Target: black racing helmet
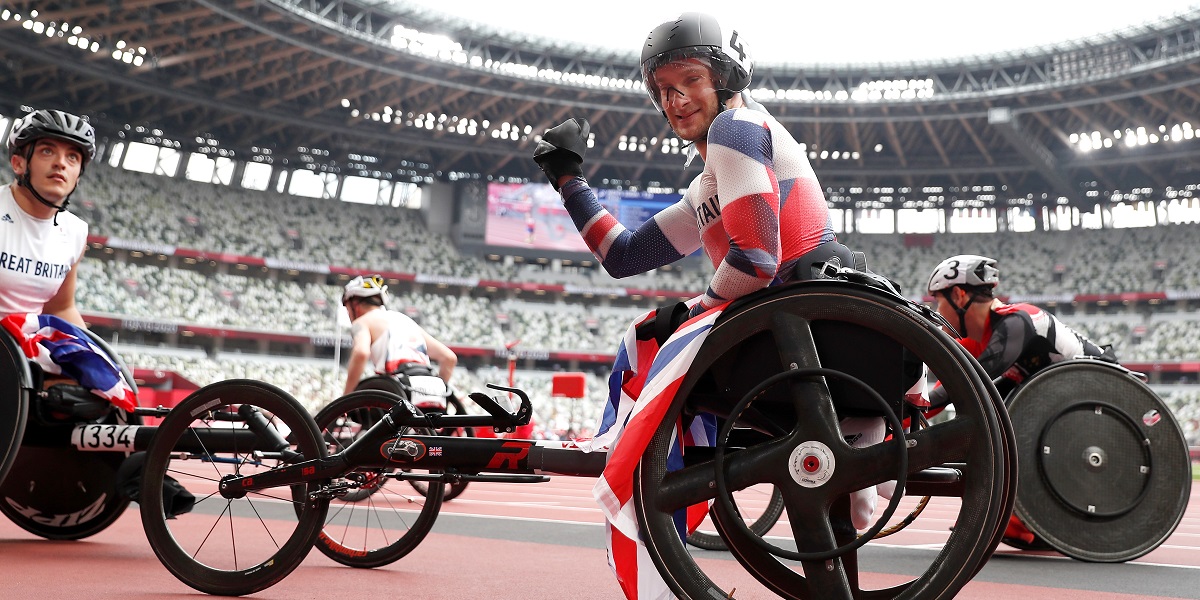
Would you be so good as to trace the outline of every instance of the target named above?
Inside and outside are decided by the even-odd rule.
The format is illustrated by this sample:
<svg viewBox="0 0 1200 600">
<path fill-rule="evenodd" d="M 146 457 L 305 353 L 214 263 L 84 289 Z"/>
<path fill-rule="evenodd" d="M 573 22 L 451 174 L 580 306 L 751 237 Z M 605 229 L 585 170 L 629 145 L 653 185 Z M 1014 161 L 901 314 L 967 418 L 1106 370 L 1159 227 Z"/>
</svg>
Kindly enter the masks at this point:
<svg viewBox="0 0 1200 600">
<path fill-rule="evenodd" d="M 53 138 L 77 145 L 83 151 L 85 164 L 95 158 L 96 150 L 95 130 L 89 122 L 75 115 L 57 110 L 37 110 L 20 119 L 13 127 L 7 140 L 7 146 L 10 156 L 28 144 L 42 138 Z"/>
<path fill-rule="evenodd" d="M 710 64 L 718 91 L 725 92 L 721 96 L 722 102 L 747 88 L 751 82 L 753 62 L 748 46 L 735 29 L 724 35 L 715 17 L 705 14 L 692 12 L 682 14 L 679 18 L 663 23 L 652 30 L 648 36 L 641 55 L 641 72 L 642 80 L 656 108 L 662 111 L 660 91 L 654 81 L 654 73 L 662 65 L 689 58 L 706 59 Z"/>
</svg>

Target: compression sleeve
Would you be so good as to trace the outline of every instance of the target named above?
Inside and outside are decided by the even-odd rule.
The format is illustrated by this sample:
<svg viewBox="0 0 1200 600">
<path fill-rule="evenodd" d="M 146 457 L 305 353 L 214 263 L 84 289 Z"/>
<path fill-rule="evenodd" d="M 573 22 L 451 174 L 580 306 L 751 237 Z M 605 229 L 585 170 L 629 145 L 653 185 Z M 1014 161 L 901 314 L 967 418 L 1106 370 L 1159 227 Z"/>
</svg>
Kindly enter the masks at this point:
<svg viewBox="0 0 1200 600">
<path fill-rule="evenodd" d="M 686 197 L 659 212 L 634 230 L 628 229 L 601 205 L 585 179 L 576 176 L 561 187 L 561 192 L 565 207 L 585 242 L 608 273 L 617 278 L 640 274 L 676 261 L 700 248 L 700 240 L 694 217 Z"/>
<path fill-rule="evenodd" d="M 978 361 L 988 376 L 994 379 L 1006 373 L 1018 360 L 1027 346 L 1037 335 L 1028 319 L 1014 315 L 1008 318 L 1000 319 L 998 325 L 994 328 L 988 344 L 978 358 Z"/>
<path fill-rule="evenodd" d="M 779 186 L 774 169 L 774 150 L 771 130 L 760 114 L 745 109 L 722 112 L 710 127 L 706 160 L 706 166 L 715 176 L 724 232 L 728 239 L 728 251 L 717 268 L 709 287 L 696 308 L 705 310 L 766 287 L 775 279 L 779 267 L 781 248 L 779 224 L 780 203 Z"/>
</svg>

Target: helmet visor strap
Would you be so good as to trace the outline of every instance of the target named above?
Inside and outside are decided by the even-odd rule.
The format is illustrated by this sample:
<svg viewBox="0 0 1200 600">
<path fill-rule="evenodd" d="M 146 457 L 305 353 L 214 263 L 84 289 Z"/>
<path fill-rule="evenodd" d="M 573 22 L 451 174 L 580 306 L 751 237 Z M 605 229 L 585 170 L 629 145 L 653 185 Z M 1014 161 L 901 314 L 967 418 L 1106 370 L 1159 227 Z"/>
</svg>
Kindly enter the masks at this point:
<svg viewBox="0 0 1200 600">
<path fill-rule="evenodd" d="M 42 204 L 48 207 L 56 210 L 54 216 L 53 225 L 57 227 L 57 219 L 58 213 L 64 212 L 69 203 L 70 196 L 74 193 L 74 189 L 64 198 L 61 205 L 51 202 L 43 197 L 36 189 L 33 184 L 31 178 L 32 158 L 36 141 L 28 144 L 24 155 L 25 159 L 25 172 L 17 178 L 18 184 L 26 188 L 35 199 Z"/>
</svg>

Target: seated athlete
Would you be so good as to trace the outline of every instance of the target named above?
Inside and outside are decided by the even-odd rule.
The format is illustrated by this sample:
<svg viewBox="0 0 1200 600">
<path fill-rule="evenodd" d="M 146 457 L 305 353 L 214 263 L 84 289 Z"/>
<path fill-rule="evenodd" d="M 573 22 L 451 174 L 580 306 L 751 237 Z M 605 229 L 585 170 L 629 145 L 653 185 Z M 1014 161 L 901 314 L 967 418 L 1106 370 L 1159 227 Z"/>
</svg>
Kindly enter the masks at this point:
<svg viewBox="0 0 1200 600">
<path fill-rule="evenodd" d="M 1052 315 L 1031 304 L 1007 304 L 993 296 L 999 281 L 999 271 L 995 259 L 974 255 L 960 255 L 945 259 L 932 272 L 927 287 L 937 304 L 937 311 L 957 330 L 950 332 L 979 362 L 1004 397 L 1025 379 L 1051 364 L 1083 356 L 1089 356 L 1112 362 L 1117 362 L 1110 348 L 1099 346 L 1068 327 Z M 1003 539 L 1019 547 L 1035 547 L 1036 538 L 1016 516 L 1012 514 Z M 953 401 L 939 385 L 930 394 L 930 414 L 935 414 Z"/>
<path fill-rule="evenodd" d="M 1051 364 L 1081 356 L 1090 356 L 1117 362 L 1111 349 L 1101 347 L 1068 327 L 1052 315 L 1033 305 L 1024 303 L 1007 304 L 993 296 L 999 281 L 999 271 L 995 259 L 974 255 L 958 255 L 942 261 L 931 274 L 927 287 L 937 304 L 937 310 L 956 330 L 958 340 L 978 361 L 1004 395 L 1031 375 Z M 940 386 L 929 395 L 932 408 L 942 407 L 952 401 Z"/>
<path fill-rule="evenodd" d="M 15 179 L 11 184 L 0 189 L 0 315 L 27 313 L 56 315 L 80 327 L 85 326 L 74 301 L 77 266 L 86 246 L 88 225 L 73 214 L 64 212 L 89 161 L 93 159 L 96 151 L 95 132 L 88 122 L 74 115 L 56 110 L 38 110 L 20 119 L 14 126 L 6 142 Z"/>
<path fill-rule="evenodd" d="M 341 302 L 350 315 L 352 340 L 344 394 L 354 391 L 369 361 L 376 373 L 382 375 L 405 376 L 414 393 L 411 399 L 418 408 L 446 410 L 445 398 L 453 371 L 457 363 L 457 356 L 450 348 L 429 334 L 407 315 L 386 309 L 387 287 L 380 276 L 366 278 L 358 276 L 346 284 Z M 431 376 L 430 359 L 437 362 L 437 377 Z"/>
<path fill-rule="evenodd" d="M 746 40 L 705 14 L 686 13 L 651 30 L 641 51 L 641 78 L 655 108 L 661 112 L 674 132 L 705 164 L 678 202 L 662 210 L 633 231 L 625 227 L 599 203 L 581 168 L 591 129 L 583 118 L 573 118 L 547 131 L 534 150 L 534 159 L 561 196 L 565 207 L 587 245 L 609 274 L 619 278 L 643 273 L 678 261 L 703 247 L 716 271 L 704 293 L 683 305 L 661 310 L 655 318 L 655 344 L 640 333 L 651 322 L 647 316 L 634 325 L 639 335 L 627 334 L 610 379 L 610 398 L 592 447 L 613 447 L 595 493 L 610 523 L 609 560 L 627 597 L 659 597 L 666 584 L 637 575 L 620 565 L 651 564 L 639 539 L 628 496 L 629 463 L 615 453 L 640 453 L 633 443 L 617 444 L 622 432 L 639 418 L 634 409 L 664 396 L 655 395 L 691 361 L 672 357 L 687 356 L 702 344 L 708 327 L 728 302 L 779 283 L 816 278 L 818 266 L 834 260 L 847 267 L 856 262 L 850 249 L 836 241 L 825 197 L 805 151 L 784 126 L 744 94 L 752 79 L 753 62 Z M 860 448 L 883 440 L 883 418 L 843 419 L 840 432 Z M 875 486 L 854 494 L 852 527 L 866 528 L 876 503 Z M 710 444 L 716 429 L 710 414 L 694 420 L 685 443 Z M 688 332 L 667 337 L 681 327 Z"/>
<path fill-rule="evenodd" d="M 66 209 L 79 181 L 96 152 L 95 130 L 85 119 L 59 110 L 37 110 L 15 121 L 6 143 L 15 180 L 0 189 L 0 325 L 22 344 L 25 354 L 48 374 L 46 385 L 73 380 L 120 408 L 131 411 L 137 403 L 131 388 L 122 380 L 114 361 L 90 340 L 74 299 L 78 266 L 86 246 L 88 225 Z M 90 408 L 85 397 L 60 401 L 68 419 L 76 407 L 85 412 L 103 411 L 106 402 Z"/>
</svg>

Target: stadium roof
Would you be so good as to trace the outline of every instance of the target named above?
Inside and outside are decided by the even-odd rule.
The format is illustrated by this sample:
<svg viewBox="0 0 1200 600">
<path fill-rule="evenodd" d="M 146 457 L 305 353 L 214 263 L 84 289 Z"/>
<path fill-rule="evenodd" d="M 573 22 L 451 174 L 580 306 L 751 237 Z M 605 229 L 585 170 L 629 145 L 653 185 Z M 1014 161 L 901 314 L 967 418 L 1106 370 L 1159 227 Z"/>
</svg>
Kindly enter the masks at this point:
<svg viewBox="0 0 1200 600">
<path fill-rule="evenodd" d="M 923 0 L 915 4 L 888 0 L 857 0 L 842 2 L 758 2 L 750 5 L 726 0 L 692 0 L 676 3 L 635 0 L 608 0 L 600 5 L 573 7 L 558 0 L 517 0 L 505 3 L 492 0 L 380 0 L 403 9 L 416 7 L 511 36 L 530 35 L 597 51 L 635 55 L 650 28 L 685 11 L 705 12 L 717 16 L 723 27 L 736 28 L 750 44 L 756 59 L 769 64 L 889 64 L 954 60 L 970 57 L 993 57 L 1037 52 L 1047 46 L 1057 46 L 1135 33 L 1143 27 L 1186 14 L 1200 7 L 1196 0 L 1144 0 L 1137 2 L 1099 2 L 1092 0 L 1011 0 L 1001 3 L 954 0 Z"/>
<path fill-rule="evenodd" d="M 683 187 L 699 166 L 684 170 L 676 139 L 642 92 L 630 53 L 598 52 L 433 17 L 425 8 L 360 0 L 27 0 L 17 0 L 0 11 L 0 110 L 8 115 L 32 106 L 65 108 L 90 115 L 104 138 L 176 144 L 181 150 L 214 152 L 296 168 L 417 180 L 541 178 L 529 157 L 539 132 L 573 115 L 588 118 L 596 138 L 586 166 L 590 180 L 600 186 Z M 817 171 L 836 203 L 878 189 L 872 203 L 909 202 L 923 189 L 979 188 L 984 199 L 1037 193 L 1084 204 L 1104 190 L 1154 189 L 1198 181 L 1200 110 L 1200 11 L 1093 41 L 968 61 L 838 68 L 766 65 L 757 70 L 752 92 L 806 145 Z M 907 197 L 889 190 L 914 189 Z"/>
</svg>

